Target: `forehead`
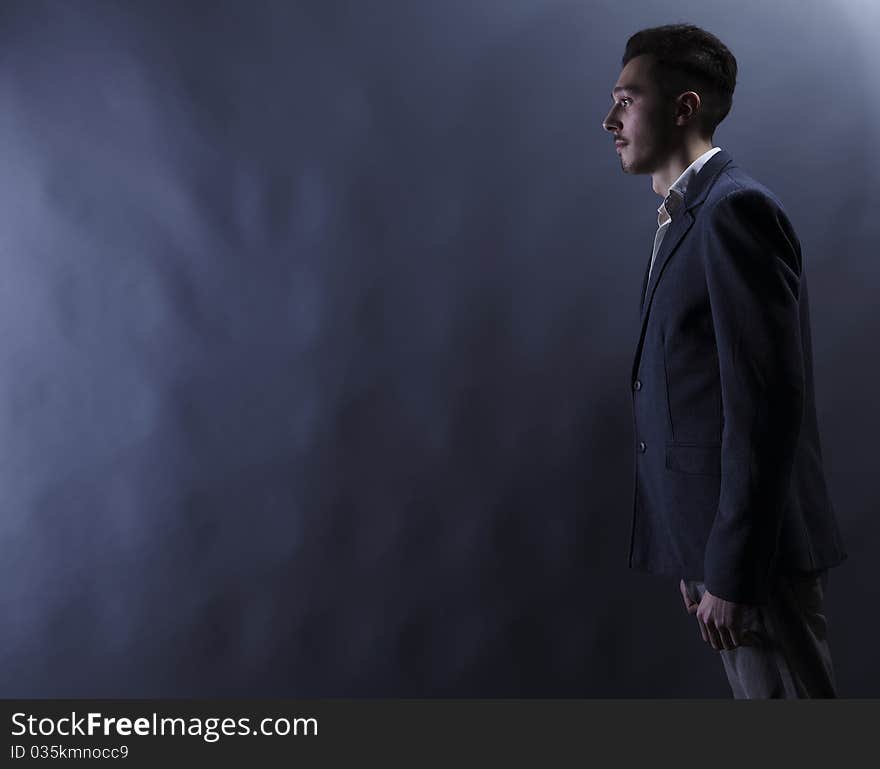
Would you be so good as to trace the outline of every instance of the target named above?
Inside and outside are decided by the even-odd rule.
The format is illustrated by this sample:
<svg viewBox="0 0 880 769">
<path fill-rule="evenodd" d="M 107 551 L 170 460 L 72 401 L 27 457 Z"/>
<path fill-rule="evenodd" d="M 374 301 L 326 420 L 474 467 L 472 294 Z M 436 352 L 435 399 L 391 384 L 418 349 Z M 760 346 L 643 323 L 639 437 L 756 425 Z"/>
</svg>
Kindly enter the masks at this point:
<svg viewBox="0 0 880 769">
<path fill-rule="evenodd" d="M 653 90 L 653 82 L 651 78 L 651 60 L 649 56 L 641 55 L 630 60 L 623 68 L 612 91 L 612 96 L 623 90 L 641 93 L 647 93 Z"/>
</svg>

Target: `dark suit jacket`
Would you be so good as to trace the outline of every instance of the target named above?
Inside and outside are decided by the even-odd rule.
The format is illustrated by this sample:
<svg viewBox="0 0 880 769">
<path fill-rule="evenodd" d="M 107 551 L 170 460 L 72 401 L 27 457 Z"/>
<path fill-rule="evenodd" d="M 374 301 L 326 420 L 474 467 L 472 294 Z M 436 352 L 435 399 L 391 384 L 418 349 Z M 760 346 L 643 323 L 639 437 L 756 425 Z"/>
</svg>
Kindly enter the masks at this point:
<svg viewBox="0 0 880 769">
<path fill-rule="evenodd" d="M 824 478 L 814 399 L 807 286 L 800 244 L 777 196 L 738 168 L 723 149 L 710 158 L 689 183 L 686 194 L 665 235 L 644 294 L 640 333 L 631 377 L 635 435 L 635 489 L 629 567 L 703 581 L 711 593 L 734 602 L 765 604 L 772 575 L 831 568 L 846 557 Z"/>
</svg>

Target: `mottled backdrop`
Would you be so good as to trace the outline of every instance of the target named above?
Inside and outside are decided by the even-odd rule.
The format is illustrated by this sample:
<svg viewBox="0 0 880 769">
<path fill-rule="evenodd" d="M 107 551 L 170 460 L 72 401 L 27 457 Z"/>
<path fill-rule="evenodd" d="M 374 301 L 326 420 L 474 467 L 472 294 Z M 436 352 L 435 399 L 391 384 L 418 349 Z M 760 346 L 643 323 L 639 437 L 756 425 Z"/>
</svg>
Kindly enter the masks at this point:
<svg viewBox="0 0 880 769">
<path fill-rule="evenodd" d="M 639 288 L 657 223 L 650 178 L 623 176 L 610 136 L 601 129 L 626 38 L 641 27 L 677 21 L 694 22 L 721 36 L 739 59 L 740 77 L 732 111 L 715 141 L 782 198 L 801 239 L 811 282 L 818 408 L 829 481 L 851 559 L 832 572 L 827 599 L 831 641 L 843 696 L 880 696 L 875 620 L 865 609 L 878 604 L 878 515 L 877 297 L 880 292 L 880 57 L 875 48 L 880 16 L 870 0 L 700 2 L 617 2 L 526 0 L 197 2 L 32 0 L 0 3 L 0 693 L 4 696 L 290 696 L 673 697 L 730 696 L 720 661 L 683 608 L 676 581 L 627 570 L 633 461 L 629 373 L 637 331 Z"/>
</svg>

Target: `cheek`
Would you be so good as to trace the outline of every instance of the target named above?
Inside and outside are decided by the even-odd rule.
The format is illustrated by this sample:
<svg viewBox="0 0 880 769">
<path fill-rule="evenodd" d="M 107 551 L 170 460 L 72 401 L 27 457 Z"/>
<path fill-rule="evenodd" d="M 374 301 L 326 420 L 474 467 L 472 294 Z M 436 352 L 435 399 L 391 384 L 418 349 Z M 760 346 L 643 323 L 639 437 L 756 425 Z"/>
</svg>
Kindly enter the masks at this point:
<svg viewBox="0 0 880 769">
<path fill-rule="evenodd" d="M 642 116 L 635 114 L 631 114 L 629 122 L 629 132 L 635 136 L 641 136 L 643 132 L 643 124 L 644 122 Z"/>
</svg>

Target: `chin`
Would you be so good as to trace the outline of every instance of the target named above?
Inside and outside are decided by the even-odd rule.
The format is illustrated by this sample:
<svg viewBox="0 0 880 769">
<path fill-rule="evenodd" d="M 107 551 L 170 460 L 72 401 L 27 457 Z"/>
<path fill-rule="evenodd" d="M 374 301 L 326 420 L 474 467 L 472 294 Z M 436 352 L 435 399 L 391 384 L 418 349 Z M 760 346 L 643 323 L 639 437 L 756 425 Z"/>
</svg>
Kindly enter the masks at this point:
<svg viewBox="0 0 880 769">
<path fill-rule="evenodd" d="M 630 160 L 625 162 L 621 159 L 621 164 L 624 171 L 630 174 L 640 174 L 653 173 L 647 168 L 646 168 L 644 163 L 640 163 L 637 161 Z"/>
<path fill-rule="evenodd" d="M 618 157 L 622 170 L 626 173 L 633 173 L 634 166 L 634 162 L 632 159 L 624 157 L 623 153 L 619 153 Z"/>
</svg>

